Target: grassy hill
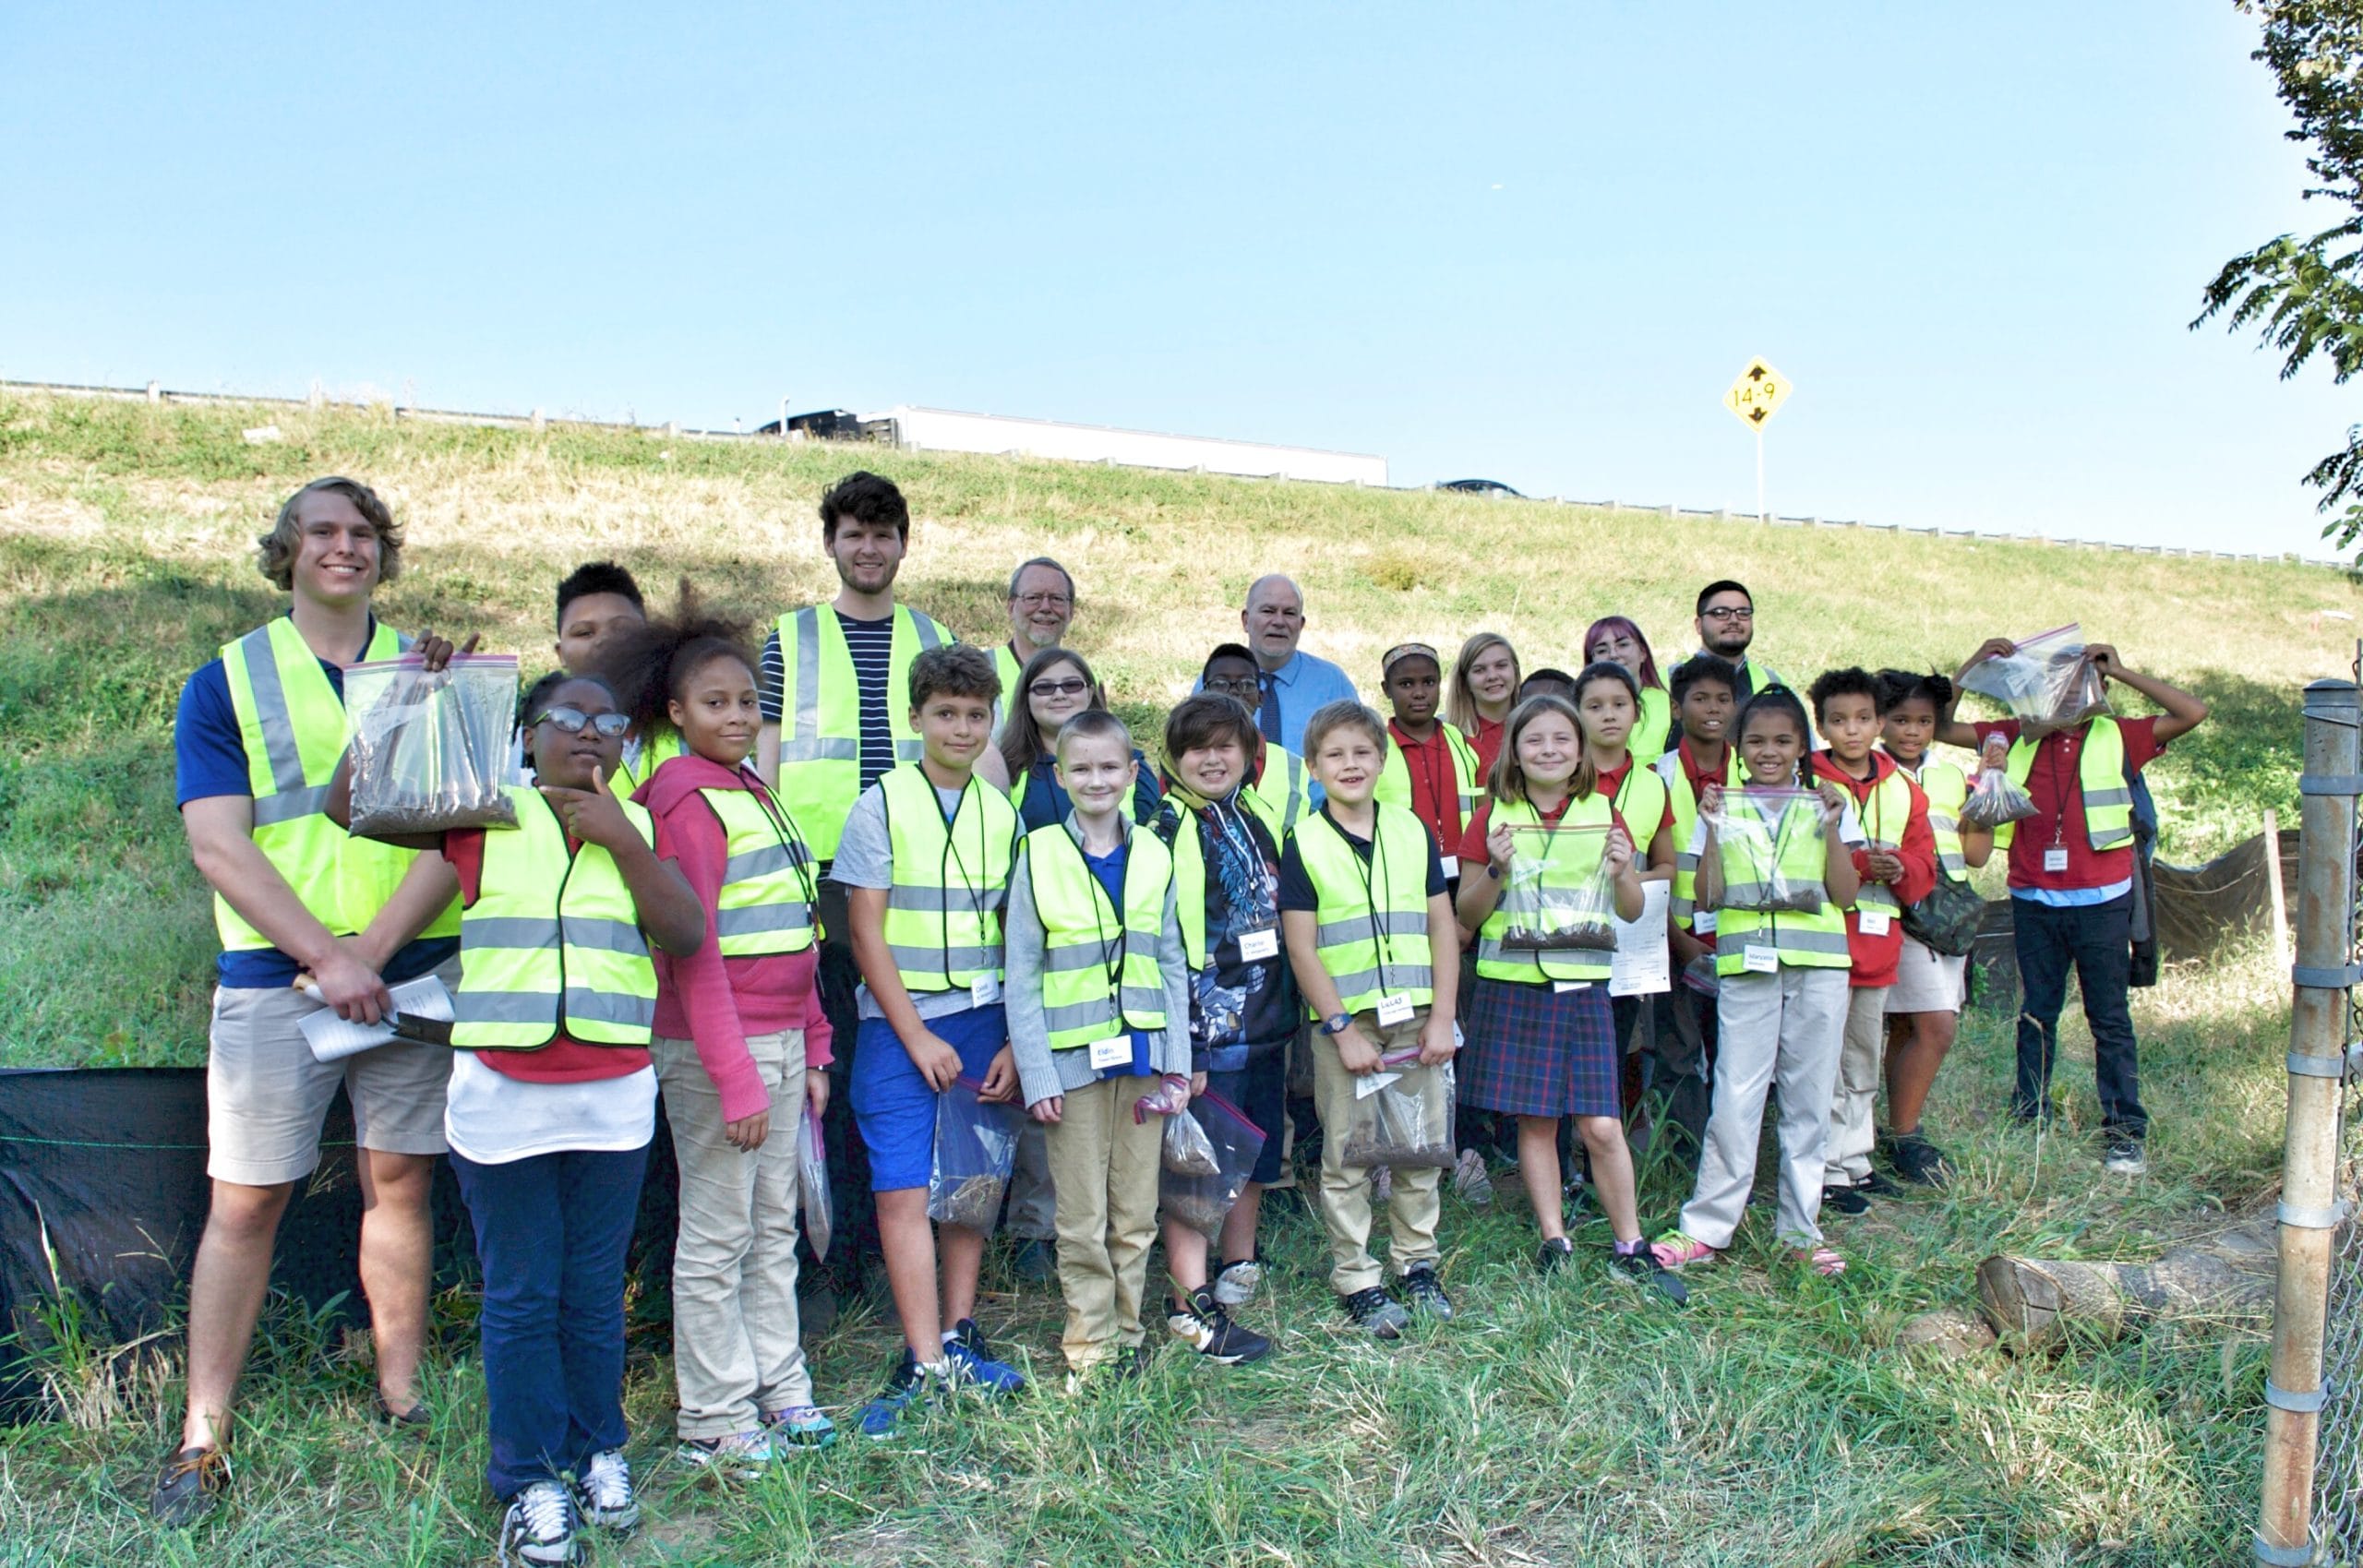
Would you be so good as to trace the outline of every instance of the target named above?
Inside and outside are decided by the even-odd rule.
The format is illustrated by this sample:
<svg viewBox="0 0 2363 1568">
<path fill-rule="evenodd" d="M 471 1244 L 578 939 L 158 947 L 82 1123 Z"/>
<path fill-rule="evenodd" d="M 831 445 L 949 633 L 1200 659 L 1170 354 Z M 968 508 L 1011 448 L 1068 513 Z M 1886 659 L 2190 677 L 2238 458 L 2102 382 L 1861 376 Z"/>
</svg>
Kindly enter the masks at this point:
<svg viewBox="0 0 2363 1568">
<path fill-rule="evenodd" d="M 1373 685 L 1384 645 L 1500 628 L 1535 663 L 1573 664 L 1582 627 L 1611 610 L 1634 615 L 1668 656 L 1686 647 L 1691 594 L 1717 575 L 1751 581 L 1764 652 L 1799 680 L 1835 662 L 1950 665 L 1983 638 L 2069 621 L 2213 702 L 2218 718 L 2157 767 L 2171 853 L 2189 860 L 2252 832 L 2261 805 L 2295 805 L 2297 687 L 2347 666 L 2360 593 L 2336 572 L 1847 531 L 1774 529 L 1552 506 L 977 458 L 395 423 L 389 415 L 0 398 L 0 1065 L 200 1061 L 213 938 L 173 811 L 170 724 L 185 675 L 275 605 L 251 564 L 253 538 L 296 484 L 332 471 L 376 484 L 408 527 L 406 571 L 382 600 L 386 616 L 546 659 L 555 578 L 582 557 L 614 555 L 654 588 L 680 574 L 757 618 L 832 591 L 811 505 L 826 482 L 859 464 L 896 477 L 918 516 L 905 594 L 978 640 L 998 636 L 1008 567 L 1038 552 L 1069 563 L 1083 591 L 1075 634 L 1140 727 L 1182 690 L 1259 571 L 1289 570 L 1306 589 L 1312 647 Z M 2128 1257 L 2214 1224 L 2265 1188 L 2276 1165 L 2286 978 L 2252 950 L 2138 995 L 2154 1174 L 2135 1184 L 2104 1179 L 2093 1147 L 2088 1037 L 2070 1022 L 2061 1075 L 2069 1123 L 2044 1141 L 2003 1120 L 2009 1017 L 1973 1013 L 1931 1111 L 1963 1172 L 1955 1188 L 1832 1226 L 1858 1263 L 1842 1287 L 1799 1281 L 1764 1249 L 1714 1270 L 1680 1319 L 1615 1291 L 1590 1267 L 1547 1289 L 1528 1274 L 1530 1224 L 1515 1198 L 1485 1214 L 1447 1201 L 1445 1275 L 1468 1308 L 1460 1323 L 1391 1354 L 1339 1335 L 1319 1280 L 1319 1230 L 1302 1216 L 1275 1223 L 1276 1296 L 1255 1321 L 1285 1331 L 1283 1358 L 1239 1378 L 1165 1363 L 1130 1394 L 1070 1400 L 1047 1391 L 1006 1417 L 941 1422 L 918 1454 L 839 1454 L 739 1495 L 715 1493 L 661 1459 L 672 1394 L 660 1342 L 635 1349 L 630 1394 L 654 1522 L 618 1562 L 2201 1562 L 2242 1555 L 2253 1504 L 2265 1346 L 2253 1327 L 2226 1324 L 2076 1348 L 2056 1361 L 1931 1363 L 1884 1347 L 1911 1312 L 1970 1299 L 1970 1268 L 1992 1250 Z M 150 1536 L 136 1510 L 162 1429 L 143 1389 L 67 1364 L 80 1421 L 0 1434 L 0 1514 L 58 1562 L 447 1562 L 485 1557 L 479 1375 L 463 1348 L 435 1362 L 443 1422 L 422 1460 L 362 1434 L 360 1385 L 302 1321 L 277 1320 L 242 1430 L 243 1502 L 225 1525 L 188 1545 Z M 890 1336 L 860 1313 L 812 1346 L 823 1401 L 866 1395 Z M 995 1269 L 990 1314 L 1054 1388 L 1055 1300 Z M 1663 1222 L 1682 1194 L 1658 1169 L 1645 1175 L 1645 1220 Z M 239 430 L 270 420 L 287 440 L 249 447 Z"/>
</svg>

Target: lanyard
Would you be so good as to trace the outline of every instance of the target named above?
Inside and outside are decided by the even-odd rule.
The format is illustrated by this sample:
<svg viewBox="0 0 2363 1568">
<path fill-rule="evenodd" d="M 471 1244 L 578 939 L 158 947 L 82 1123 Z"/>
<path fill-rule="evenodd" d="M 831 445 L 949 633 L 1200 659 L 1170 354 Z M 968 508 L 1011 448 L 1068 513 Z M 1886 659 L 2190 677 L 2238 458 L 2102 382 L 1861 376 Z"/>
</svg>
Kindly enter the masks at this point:
<svg viewBox="0 0 2363 1568">
<path fill-rule="evenodd" d="M 1381 926 L 1374 889 L 1379 885 L 1389 885 L 1385 870 L 1385 846 L 1379 808 L 1374 802 L 1371 842 L 1372 856 L 1368 861 L 1353 851 L 1349 842 L 1347 845 L 1349 856 L 1364 886 L 1368 923 L 1373 945 L 1381 995 L 1390 994 L 1387 980 L 1387 946 Z M 1330 823 L 1342 840 L 1347 836 L 1333 816 Z"/>
<path fill-rule="evenodd" d="M 774 831 L 782 846 L 789 852 L 791 868 L 795 870 L 808 906 L 817 904 L 817 891 L 810 868 L 809 853 L 800 857 L 795 853 L 804 843 L 785 807 L 780 806 L 759 780 L 747 783 L 747 790 Z"/>
<path fill-rule="evenodd" d="M 1433 736 L 1426 742 L 1412 741 L 1409 747 L 1402 743 L 1411 739 L 1397 729 L 1397 748 L 1407 750 L 1416 748 L 1421 755 L 1421 771 L 1427 787 L 1428 803 L 1441 837 L 1445 822 L 1457 819 L 1458 796 L 1443 722 L 1439 720 Z"/>
<path fill-rule="evenodd" d="M 1129 943 L 1129 930 L 1121 910 L 1113 908 L 1079 841 L 1075 841 L 1076 852 L 1084 863 L 1102 966 L 1111 997 L 1116 1000 L 1120 1020 L 1122 1014 L 1121 982 Z M 1116 923 L 1116 934 L 1111 941 L 1101 916 L 1101 904 L 1110 903 L 1110 912 Z M 1119 880 L 1120 889 L 1128 879 L 1130 861 L 1127 855 L 1126 875 Z"/>
<path fill-rule="evenodd" d="M 2054 788 L 2056 808 L 2054 846 L 2065 844 L 2065 820 L 2069 797 L 2061 772 L 2069 744 L 2064 733 L 2057 737 L 2057 743 L 2051 747 L 2051 759 L 2048 770 Z"/>
<path fill-rule="evenodd" d="M 922 769 L 920 773 L 945 827 L 945 848 L 939 866 L 939 883 L 948 892 L 951 886 L 950 868 L 958 868 L 961 889 L 968 894 L 972 917 L 976 921 L 980 943 L 983 933 L 983 916 L 986 911 L 985 892 L 979 883 L 972 880 L 956 844 L 956 821 L 965 809 L 975 783 L 973 774 L 963 784 L 960 805 L 950 814 L 943 813 L 941 794 Z M 950 928 L 948 912 L 939 927 L 942 974 L 950 987 Z M 985 831 L 981 810 L 978 816 L 980 864 L 985 853 Z"/>
</svg>

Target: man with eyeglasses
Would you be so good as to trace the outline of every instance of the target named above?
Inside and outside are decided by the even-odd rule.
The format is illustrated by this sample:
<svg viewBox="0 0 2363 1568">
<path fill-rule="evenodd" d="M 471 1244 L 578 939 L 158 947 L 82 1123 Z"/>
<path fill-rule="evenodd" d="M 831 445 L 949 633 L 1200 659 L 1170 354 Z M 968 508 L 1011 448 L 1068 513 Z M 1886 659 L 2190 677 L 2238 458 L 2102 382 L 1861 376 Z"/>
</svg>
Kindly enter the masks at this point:
<svg viewBox="0 0 2363 1568">
<path fill-rule="evenodd" d="M 1695 626 L 1703 652 L 1733 664 L 1739 672 L 1739 686 L 1733 696 L 1736 703 L 1743 704 L 1753 695 L 1773 685 L 1789 685 L 1771 666 L 1751 661 L 1746 653 L 1754 635 L 1754 613 L 1751 594 L 1745 585 L 1733 580 L 1721 580 L 1707 585 L 1697 596 Z"/>
<path fill-rule="evenodd" d="M 1024 665 L 1038 652 L 1061 646 L 1074 612 L 1075 590 L 1071 574 L 1056 560 L 1041 556 L 1021 563 L 1013 573 L 1006 596 L 1011 632 L 1010 640 L 993 649 L 994 663 L 1002 682 L 1002 696 L 993 709 L 995 730 L 1017 692 Z"/>
<path fill-rule="evenodd" d="M 1301 756 L 1306 725 L 1313 712 L 1333 700 L 1361 700 L 1352 681 L 1338 665 L 1298 648 L 1306 621 L 1302 595 L 1295 583 L 1285 576 L 1272 574 L 1258 578 L 1250 587 L 1241 616 L 1247 646 L 1257 668 L 1258 688 L 1253 698 L 1242 696 L 1264 739 Z"/>
</svg>

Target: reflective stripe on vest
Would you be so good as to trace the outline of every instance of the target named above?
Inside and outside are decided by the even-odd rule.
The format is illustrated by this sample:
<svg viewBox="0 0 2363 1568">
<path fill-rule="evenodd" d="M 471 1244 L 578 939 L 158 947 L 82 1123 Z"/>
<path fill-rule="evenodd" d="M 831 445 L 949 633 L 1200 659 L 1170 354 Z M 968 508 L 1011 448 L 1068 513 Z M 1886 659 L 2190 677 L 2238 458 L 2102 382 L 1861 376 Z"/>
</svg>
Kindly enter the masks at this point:
<svg viewBox="0 0 2363 1568">
<path fill-rule="evenodd" d="M 860 791 L 860 695 L 850 652 L 836 612 L 829 605 L 813 605 L 782 616 L 776 628 L 782 668 L 777 796 L 807 834 L 811 853 L 822 862 L 834 858 L 846 819 Z M 918 653 L 955 641 L 948 630 L 926 616 L 899 604 L 894 608 L 887 689 L 882 695 L 900 764 L 918 761 L 922 746 L 908 723 L 907 679 L 910 663 Z"/>
<path fill-rule="evenodd" d="M 816 937 L 814 907 L 817 901 L 810 852 L 792 818 L 765 802 L 753 789 L 712 787 L 699 790 L 726 833 L 726 862 L 713 921 L 720 952 L 726 957 L 799 952 L 812 946 Z"/>
<path fill-rule="evenodd" d="M 1275 743 L 1265 743 L 1264 772 L 1243 797 L 1257 809 L 1277 841 L 1293 829 L 1310 807 L 1306 769 L 1302 757 Z M 1277 754 L 1286 766 L 1275 768 L 1272 759 Z"/>
<path fill-rule="evenodd" d="M 1439 846 L 1445 854 L 1456 853 L 1457 836 L 1465 828 L 1476 804 L 1480 766 L 1475 751 L 1455 725 L 1438 720 L 1438 731 L 1449 756 L 1457 811 L 1454 832 L 1456 844 Z M 1390 729 L 1385 756 L 1373 796 L 1376 800 L 1409 810 L 1412 805 L 1411 781 L 1407 760 Z"/>
<path fill-rule="evenodd" d="M 1896 767 L 1875 785 L 1867 801 L 1857 802 L 1857 811 L 1869 848 L 1898 850 L 1909 820 L 1911 786 L 1901 767 Z M 1901 905 L 1891 887 L 1863 880 L 1852 909 L 1882 909 L 1893 916 L 1901 913 Z"/>
<path fill-rule="evenodd" d="M 2116 718 L 2101 717 L 2087 721 L 2079 760 L 2078 777 L 2090 846 L 2097 852 L 2128 847 L 2134 842 L 2131 808 L 2133 796 L 2125 773 L 2125 755 L 2122 733 Z M 2011 747 L 2005 765 L 2008 777 L 2023 788 L 2030 779 L 2038 745 L 2022 735 Z M 2017 823 L 2003 823 L 1995 830 L 1996 847 L 2008 851 L 2012 842 Z M 2056 804 L 2064 820 L 2065 801 Z"/>
<path fill-rule="evenodd" d="M 1476 970 L 1481 977 L 1529 984 L 1559 980 L 1604 981 L 1611 974 L 1611 959 L 1607 951 L 1577 950 L 1550 954 L 1502 946 L 1512 922 L 1504 895 L 1480 928 Z M 1539 892 L 1543 911 L 1569 909 L 1573 896 L 1588 888 L 1604 853 L 1606 833 L 1553 836 Z M 1614 808 L 1597 790 L 1580 799 L 1569 801 L 1560 822 L 1565 826 L 1611 825 Z M 1488 826 L 1540 825 L 1543 819 L 1528 800 L 1507 803 L 1494 801 Z"/>
<path fill-rule="evenodd" d="M 1669 896 L 1669 911 L 1685 930 L 1692 928 L 1695 913 L 1696 881 L 1698 856 L 1691 848 L 1697 824 L 1697 798 L 1690 784 L 1678 743 L 1676 748 L 1658 760 L 1652 769 L 1665 787 L 1673 816 L 1673 832 L 1676 853 L 1674 875 Z M 1722 782 L 1729 788 L 1740 784 L 1740 767 L 1736 748 L 1727 746 Z"/>
<path fill-rule="evenodd" d="M 1027 835 L 1022 851 L 1044 938 L 1042 998 L 1049 1047 L 1054 1051 L 1074 1048 L 1131 1031 L 1158 1031 L 1166 1028 L 1161 957 L 1166 902 L 1174 890 L 1174 862 L 1169 849 L 1152 833 L 1129 827 L 1121 914 L 1114 908 L 1065 823 L 1036 829 Z M 1117 967 L 1118 978 L 1110 984 L 1110 963 Z"/>
<path fill-rule="evenodd" d="M 658 982 L 630 892 L 608 850 L 586 843 L 570 856 L 565 829 L 539 790 L 510 785 L 506 790 L 517 811 L 518 829 L 486 832 L 477 899 L 462 916 L 462 979 L 454 999 L 453 1047 L 479 1050 L 532 1050 L 548 1046 L 560 1032 L 586 1045 L 646 1046 L 652 1037 Z M 653 821 L 645 808 L 626 801 L 618 803 L 644 842 L 654 845 Z"/>
<path fill-rule="evenodd" d="M 1426 827 L 1409 810 L 1381 803 L 1375 806 L 1373 859 L 1366 865 L 1324 811 L 1311 812 L 1293 832 L 1301 862 L 1316 893 L 1317 955 L 1339 993 L 1340 1006 L 1350 1013 L 1374 1008 L 1382 997 L 1407 992 L 1416 1007 L 1433 1000 L 1432 951 L 1428 925 L 1427 871 L 1430 842 Z"/>
<path fill-rule="evenodd" d="M 1227 810 L 1241 820 L 1241 831 L 1253 838 L 1253 830 L 1244 825 L 1250 814 L 1270 835 L 1275 847 L 1283 841 L 1284 833 L 1276 824 L 1275 808 L 1247 789 L 1235 795 L 1233 807 L 1211 806 L 1204 815 L 1176 800 L 1171 803 L 1178 817 L 1175 837 L 1169 847 L 1173 863 L 1177 914 L 1186 963 L 1193 974 L 1204 971 L 1209 960 L 1205 931 L 1205 856 L 1200 837 L 1202 826 L 1218 821 L 1214 814 Z M 1265 848 L 1259 844 L 1253 845 L 1255 855 L 1263 856 Z"/>
<path fill-rule="evenodd" d="M 1968 784 L 1964 771 L 1954 763 L 1925 760 L 1917 771 L 1905 770 L 1921 787 L 1927 799 L 1927 816 L 1935 843 L 1939 871 L 1951 881 L 1968 882 L 1970 869 L 1964 857 L 1960 832 L 1959 814 L 1967 798 Z"/>
<path fill-rule="evenodd" d="M 1740 910 L 1727 907 L 1733 894 L 1748 895 L 1756 874 L 1744 849 L 1734 844 L 1719 842 L 1727 901 L 1717 916 L 1717 975 L 1731 976 L 1745 972 L 1746 948 L 1772 947 L 1785 967 L 1851 968 L 1845 915 L 1825 896 L 1815 913 Z M 1789 881 L 1821 885 L 1827 871 L 1825 844 L 1819 832 L 1799 832 L 1791 838 L 1779 868 Z M 1800 802 L 1790 810 L 1817 811 L 1816 806 Z"/>
<path fill-rule="evenodd" d="M 1003 795 L 972 777 L 964 790 L 956 816 L 947 824 L 934 785 L 918 763 L 894 768 L 879 780 L 892 848 L 892 885 L 887 892 L 882 934 L 905 987 L 915 993 L 968 988 L 978 978 L 1002 976 L 1002 913 L 1017 840 L 1018 818 Z"/>
<path fill-rule="evenodd" d="M 282 615 L 219 651 L 248 765 L 254 841 L 306 909 L 336 936 L 360 932 L 390 898 L 419 853 L 350 836 L 324 814 L 329 782 L 347 746 L 347 718 L 342 700 L 291 617 Z M 263 951 L 275 945 L 217 893 L 213 901 L 217 931 L 225 952 Z M 359 662 L 393 659 L 408 647 L 408 639 L 378 624 Z M 461 914 L 456 900 L 420 933 L 424 939 L 456 936 Z"/>
</svg>

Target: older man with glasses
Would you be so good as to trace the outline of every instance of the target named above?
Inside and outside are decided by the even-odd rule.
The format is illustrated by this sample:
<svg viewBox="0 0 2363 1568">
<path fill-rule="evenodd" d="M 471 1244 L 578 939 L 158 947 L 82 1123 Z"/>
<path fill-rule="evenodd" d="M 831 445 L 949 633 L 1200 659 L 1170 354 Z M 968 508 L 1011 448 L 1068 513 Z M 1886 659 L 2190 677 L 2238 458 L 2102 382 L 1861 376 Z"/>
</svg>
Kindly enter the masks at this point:
<svg viewBox="0 0 2363 1568">
<path fill-rule="evenodd" d="M 1265 739 L 1301 756 L 1306 724 L 1314 711 L 1335 700 L 1361 700 L 1350 677 L 1337 665 L 1297 647 L 1306 623 L 1303 597 L 1295 583 L 1286 576 L 1268 574 L 1251 583 L 1241 616 L 1245 642 L 1256 667 L 1258 689 L 1253 698 L 1242 697 Z"/>
<path fill-rule="evenodd" d="M 1017 693 L 1023 670 L 1029 658 L 1045 650 L 1060 647 L 1074 616 L 1076 594 L 1072 576 L 1060 563 L 1050 557 L 1033 557 L 1020 564 L 1012 574 L 1006 596 L 1011 635 L 1005 642 L 993 648 L 993 657 L 1002 688 L 994 713 L 995 729 Z"/>
</svg>

